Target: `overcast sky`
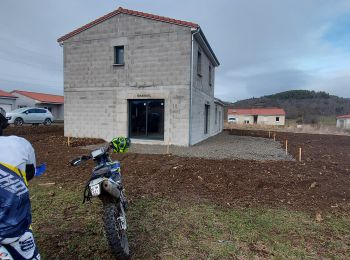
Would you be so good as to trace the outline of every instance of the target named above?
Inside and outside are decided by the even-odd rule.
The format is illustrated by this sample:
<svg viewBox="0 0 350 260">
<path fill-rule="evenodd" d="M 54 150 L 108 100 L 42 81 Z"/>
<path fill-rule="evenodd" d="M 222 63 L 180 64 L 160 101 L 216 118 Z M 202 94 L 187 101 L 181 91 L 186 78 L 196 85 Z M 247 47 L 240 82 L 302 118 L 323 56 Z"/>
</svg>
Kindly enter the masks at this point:
<svg viewBox="0 0 350 260">
<path fill-rule="evenodd" d="M 100 0 L 0 0 L 0 89 L 7 90 L 18 89 L 59 94 L 63 94 L 62 48 L 56 42 L 57 38 L 121 6 L 127 8 L 199 23 L 221 63 L 216 72 L 215 95 L 223 100 L 230 101 L 259 96 L 292 89 L 322 90 L 339 96 L 350 97 L 350 1 L 274 0 L 196 0 L 144 0 L 132 0 L 122 1 Z"/>
</svg>

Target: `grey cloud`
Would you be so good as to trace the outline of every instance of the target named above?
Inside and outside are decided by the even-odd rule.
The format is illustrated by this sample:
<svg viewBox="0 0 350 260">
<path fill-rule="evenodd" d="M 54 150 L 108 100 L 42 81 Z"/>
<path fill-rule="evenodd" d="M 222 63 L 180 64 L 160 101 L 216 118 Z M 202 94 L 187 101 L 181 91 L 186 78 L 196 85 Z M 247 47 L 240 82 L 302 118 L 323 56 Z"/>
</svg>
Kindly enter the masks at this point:
<svg viewBox="0 0 350 260">
<path fill-rule="evenodd" d="M 48 86 L 47 91 L 63 92 L 62 50 L 56 42 L 57 38 L 115 9 L 119 6 L 199 23 L 204 31 L 221 64 L 216 73 L 216 95 L 220 98 L 231 101 L 294 88 L 311 88 L 336 89 L 339 95 L 350 96 L 349 91 L 339 86 L 345 86 L 349 78 L 340 73 L 327 79 L 327 87 L 321 75 L 300 68 L 298 64 L 304 61 L 326 56 L 338 50 L 323 41 L 323 35 L 334 17 L 350 12 L 350 5 L 348 1 L 314 0 L 303 1 L 287 0 L 250 0 L 220 0 L 216 1 L 206 0 L 146 0 L 142 1 L 132 0 L 109 1 L 89 0 L 59 0 L 1 0 L 0 9 L 0 83 L 9 86 L 20 86 L 21 82 L 26 86 Z M 345 52 L 343 56 L 345 60 L 350 54 Z"/>
<path fill-rule="evenodd" d="M 290 89 L 300 89 L 304 86 L 309 82 L 310 82 L 311 76 L 304 72 L 299 70 L 295 70 L 289 69 L 291 70 L 287 70 L 277 71 L 261 74 L 250 76 L 245 79 L 246 84 L 246 88 L 249 94 L 256 97 L 256 96 L 267 95 L 273 93 Z"/>
</svg>

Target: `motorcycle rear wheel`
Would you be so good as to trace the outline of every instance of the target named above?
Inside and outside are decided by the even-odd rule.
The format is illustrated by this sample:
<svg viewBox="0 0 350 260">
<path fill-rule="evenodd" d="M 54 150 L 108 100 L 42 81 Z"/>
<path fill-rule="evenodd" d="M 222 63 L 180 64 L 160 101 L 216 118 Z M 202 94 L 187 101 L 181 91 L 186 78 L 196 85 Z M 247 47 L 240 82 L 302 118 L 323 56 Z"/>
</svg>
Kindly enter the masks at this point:
<svg viewBox="0 0 350 260">
<path fill-rule="evenodd" d="M 126 218 L 123 215 L 123 211 L 119 208 L 123 206 L 119 202 L 107 195 L 101 197 L 103 205 L 103 217 L 104 227 L 107 239 L 110 247 L 114 255 L 119 259 L 129 259 L 130 257 L 129 247 L 127 235 L 125 230 L 120 228 L 118 221 L 118 217 L 122 216 L 122 217 Z"/>
</svg>

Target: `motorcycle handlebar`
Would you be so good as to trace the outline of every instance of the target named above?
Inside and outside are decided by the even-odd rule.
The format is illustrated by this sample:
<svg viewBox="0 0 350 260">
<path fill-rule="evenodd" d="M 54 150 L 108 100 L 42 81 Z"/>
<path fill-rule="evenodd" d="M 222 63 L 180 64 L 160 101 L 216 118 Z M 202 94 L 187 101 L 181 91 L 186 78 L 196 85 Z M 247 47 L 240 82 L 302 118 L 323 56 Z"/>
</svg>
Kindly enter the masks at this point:
<svg viewBox="0 0 350 260">
<path fill-rule="evenodd" d="M 81 164 L 83 162 L 88 160 L 92 158 L 92 156 L 82 155 L 84 156 L 81 156 L 70 161 L 71 166 L 77 166 Z"/>
<path fill-rule="evenodd" d="M 73 166 L 77 166 L 81 164 L 83 162 L 91 159 L 94 157 L 91 155 L 84 155 L 82 156 L 81 156 L 70 161 L 70 165 Z M 111 143 L 108 143 L 108 144 L 102 147 L 101 149 L 102 149 L 106 152 L 108 152 L 112 147 L 111 148 Z"/>
</svg>

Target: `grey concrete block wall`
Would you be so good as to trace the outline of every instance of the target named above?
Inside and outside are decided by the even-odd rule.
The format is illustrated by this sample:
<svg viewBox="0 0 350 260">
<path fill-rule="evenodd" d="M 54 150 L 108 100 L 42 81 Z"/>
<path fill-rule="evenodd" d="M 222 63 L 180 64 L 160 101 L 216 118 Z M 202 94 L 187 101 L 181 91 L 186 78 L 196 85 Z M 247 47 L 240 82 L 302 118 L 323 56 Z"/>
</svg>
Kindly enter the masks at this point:
<svg viewBox="0 0 350 260">
<path fill-rule="evenodd" d="M 114 90 L 105 90 L 94 89 L 87 91 L 65 91 L 65 112 L 64 119 L 65 121 L 64 128 L 66 136 L 81 137 L 92 137 L 105 139 L 108 137 L 112 137 L 117 126 L 116 109 L 116 97 L 115 99 L 116 91 Z"/>
<path fill-rule="evenodd" d="M 65 129 L 65 135 L 80 137 L 96 137 L 108 140 L 118 135 L 128 136 L 128 99 L 164 99 L 165 106 L 164 141 L 153 141 L 153 143 L 188 145 L 189 135 L 189 93 L 191 49 L 191 33 L 189 28 L 128 15 L 120 14 L 71 38 L 64 42 Z M 125 66 L 113 66 L 114 58 L 114 46 L 124 45 Z"/>
<path fill-rule="evenodd" d="M 74 88 L 133 86 L 181 85 L 190 83 L 191 33 L 189 28 L 138 17 L 122 14 L 118 15 L 71 38 L 64 42 L 64 61 L 65 87 Z M 114 51 L 113 47 L 117 45 L 124 45 L 125 57 L 125 66 L 112 66 L 114 57 Z"/>
<path fill-rule="evenodd" d="M 190 128 L 190 99 L 192 39 L 191 28 L 124 14 L 118 15 L 88 29 L 64 41 L 64 79 L 65 101 L 65 135 L 80 137 L 96 137 L 108 140 L 118 135 L 128 136 L 128 99 L 164 99 L 164 141 L 143 141 L 149 143 L 171 144 L 189 146 L 190 130 L 193 130 L 194 143 L 207 138 L 198 132 L 197 126 L 204 125 L 203 118 L 194 119 Z M 205 99 L 214 105 L 214 84 L 210 88 L 207 81 L 208 75 L 206 71 L 209 64 L 209 60 L 203 51 L 203 75 L 201 80 L 195 79 L 194 86 L 195 92 L 193 101 L 196 108 L 192 114 L 192 118 L 203 112 L 201 108 Z M 125 66 L 113 66 L 114 60 L 114 46 L 123 45 Z M 214 126 L 210 126 L 210 135 L 216 132 Z M 213 78 L 214 82 L 215 69 L 212 65 Z M 198 49 L 198 45 L 195 40 L 194 48 Z M 197 66 L 195 61 L 193 67 Z M 139 140 L 135 142 L 144 142 Z"/>
<path fill-rule="evenodd" d="M 215 75 L 215 68 L 204 51 L 203 50 L 199 45 L 197 41 L 194 41 L 193 51 L 194 53 L 194 64 L 193 70 L 194 68 L 194 75 L 193 73 L 194 78 L 193 87 L 198 89 L 199 90 L 212 97 L 214 97 Z M 198 63 L 197 65 L 198 55 L 198 51 L 201 52 L 202 61 L 201 68 L 201 75 L 198 75 L 197 71 Z M 212 79 L 212 83 L 210 86 L 209 81 L 209 66 L 211 66 Z"/>
<path fill-rule="evenodd" d="M 192 92 L 192 109 L 191 132 L 191 145 L 192 145 L 204 140 L 209 137 L 215 135 L 219 133 L 223 130 L 223 119 L 224 107 L 214 102 L 214 97 L 209 95 L 197 88 L 194 88 Z M 207 134 L 204 132 L 205 128 L 205 105 L 209 105 L 209 126 Z"/>
<path fill-rule="evenodd" d="M 109 140 L 116 136 L 128 136 L 128 99 L 141 99 L 145 96 L 152 99 L 164 99 L 164 112 L 165 116 L 164 127 L 164 141 L 152 141 L 152 143 L 171 144 L 186 146 L 188 145 L 189 127 L 189 108 L 188 85 L 181 86 L 166 86 L 152 87 L 144 89 L 124 87 L 125 88 L 117 88 L 109 90 L 101 90 L 97 89 L 85 91 L 67 91 L 65 101 L 65 135 L 77 137 L 91 137 Z"/>
<path fill-rule="evenodd" d="M 218 126 L 218 120 L 215 124 L 215 116 L 219 117 L 223 117 L 223 107 L 219 105 L 214 102 L 215 74 L 215 68 L 206 54 L 196 40 L 194 41 L 193 52 L 194 61 L 193 64 L 193 77 L 192 100 L 192 109 L 191 132 L 190 144 L 192 145 L 204 140 L 209 137 L 215 135 L 223 130 L 223 126 Z M 205 122 L 205 105 L 209 105 L 209 126 L 208 133 L 204 134 Z M 198 54 L 199 50 L 201 53 L 201 75 L 197 74 L 198 60 Z M 212 85 L 209 84 L 209 66 L 211 66 L 211 77 Z M 219 113 L 220 111 L 222 111 L 220 116 Z M 214 114 L 217 111 L 217 115 Z M 223 120 L 221 121 L 223 125 Z M 215 110 L 216 106 L 217 110 Z"/>
</svg>

